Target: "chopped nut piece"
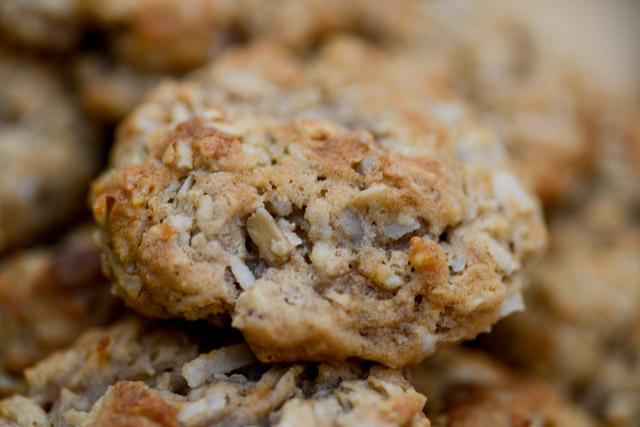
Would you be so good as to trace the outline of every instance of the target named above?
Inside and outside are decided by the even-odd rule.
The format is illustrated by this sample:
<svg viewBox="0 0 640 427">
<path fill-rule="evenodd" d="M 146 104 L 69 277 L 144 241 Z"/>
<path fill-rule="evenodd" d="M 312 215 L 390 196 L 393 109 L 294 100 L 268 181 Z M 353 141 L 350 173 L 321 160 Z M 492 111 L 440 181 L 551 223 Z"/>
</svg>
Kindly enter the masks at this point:
<svg viewBox="0 0 640 427">
<path fill-rule="evenodd" d="M 327 275 L 329 277 L 333 277 L 347 273 L 349 269 L 348 263 L 343 256 L 339 256 L 337 252 L 338 250 L 335 245 L 323 241 L 319 241 L 314 246 L 310 255 L 311 260 L 315 268 Z"/>
<path fill-rule="evenodd" d="M 256 245 L 261 255 L 269 265 L 277 265 L 286 262 L 293 247 L 284 234 L 279 228 L 275 220 L 264 208 L 260 208 L 251 216 L 247 219 L 247 231 L 251 239 Z"/>
</svg>

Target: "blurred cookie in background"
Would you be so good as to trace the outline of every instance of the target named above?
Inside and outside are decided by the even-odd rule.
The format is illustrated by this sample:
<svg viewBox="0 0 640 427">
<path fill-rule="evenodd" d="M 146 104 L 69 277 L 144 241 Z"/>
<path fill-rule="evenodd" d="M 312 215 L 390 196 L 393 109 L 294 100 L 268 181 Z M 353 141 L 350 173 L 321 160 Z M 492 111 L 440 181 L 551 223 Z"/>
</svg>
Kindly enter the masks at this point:
<svg viewBox="0 0 640 427">
<path fill-rule="evenodd" d="M 547 207 L 571 205 L 585 195 L 585 183 L 596 167 L 595 132 L 598 110 L 612 100 L 638 98 L 640 86 L 637 76 L 640 72 L 640 50 L 637 46 L 638 32 L 634 17 L 638 16 L 637 5 L 623 1 L 553 1 L 531 2 L 517 0 L 508 2 L 492 0 L 462 1 L 448 2 L 423 2 L 423 26 L 410 44 L 412 54 L 427 55 L 436 50 L 449 64 L 451 85 L 472 102 L 502 137 L 516 164 L 520 174 L 539 195 Z"/>
<path fill-rule="evenodd" d="M 492 333 L 482 339 L 495 355 L 555 383 L 612 426 L 633 426 L 640 406 L 640 342 L 638 336 L 640 321 L 640 226 L 638 215 L 637 158 L 633 153 L 637 148 L 635 110 L 614 109 L 615 104 L 608 104 L 616 114 L 604 114 L 597 133 L 598 160 L 597 173 L 591 177 L 588 195 L 579 205 L 567 211 L 555 211 L 549 216 L 550 230 L 550 252 L 533 274 L 531 286 L 526 296 L 526 311 L 515 315 L 498 324 Z"/>
<path fill-rule="evenodd" d="M 0 152 L 0 253 L 16 246 L 30 244 L 45 236 L 56 233 L 56 227 L 69 222 L 85 207 L 89 181 L 97 172 L 103 157 L 102 147 L 92 127 L 76 106 L 69 92 L 63 84 L 59 69 L 7 51 L 0 50 Z"/>
<path fill-rule="evenodd" d="M 611 100 L 601 104 L 595 129 L 597 165 L 597 172 L 594 177 L 593 192 L 597 195 L 591 199 L 596 202 L 607 202 L 609 207 L 617 207 L 625 211 L 620 213 L 607 215 L 603 212 L 599 219 L 595 218 L 597 210 L 584 208 L 585 214 L 590 216 L 590 221 L 610 221 L 612 226 L 623 226 L 627 223 L 640 224 L 640 156 L 640 103 L 621 102 L 616 100 Z"/>
<path fill-rule="evenodd" d="M 72 65 L 72 72 L 77 99 L 83 110 L 90 116 L 100 122 L 110 125 L 115 124 L 134 108 L 143 98 L 146 93 L 164 78 L 171 78 L 161 73 L 141 71 L 124 63 L 115 61 L 106 56 L 98 54 L 86 54 L 75 59 Z"/>
<path fill-rule="evenodd" d="M 107 328 L 88 331 L 71 347 L 48 358 L 26 372 L 29 389 L 28 397 L 15 396 L 0 402 L 0 420 L 8 422 L 29 416 L 29 420 L 40 420 L 58 425 L 65 422 L 75 426 L 152 423 L 167 425 L 198 426 L 217 423 L 275 425 L 360 425 L 365 424 L 411 426 L 429 426 L 421 410 L 425 401 L 398 372 L 379 366 L 350 362 L 337 366 L 318 364 L 272 365 L 259 363 L 245 343 L 236 340 L 226 332 L 198 324 L 155 322 L 129 317 Z"/>
<path fill-rule="evenodd" d="M 106 323 L 114 317 L 121 305 L 110 293 L 110 285 L 101 272 L 98 249 L 92 239 L 95 228 L 91 225 L 85 225 L 71 231 L 61 241 L 49 246 L 41 246 L 14 253 L 4 258 L 0 264 L 0 359 L 0 395 L 7 395 L 20 385 L 23 370 L 56 350 L 68 345 L 87 328 Z"/>
<path fill-rule="evenodd" d="M 378 44 L 390 46 L 410 41 L 423 23 L 421 20 L 423 7 L 422 2 L 413 0 L 399 0 L 391 2 L 380 0 L 284 0 L 265 2 L 258 0 L 243 0 L 234 2 L 234 15 L 244 39 L 258 41 L 268 40 L 301 50 L 310 51 L 331 36 L 341 33 L 347 33 L 360 36 Z"/>
<path fill-rule="evenodd" d="M 114 0 L 101 0 L 81 3 L 81 9 L 88 26 L 98 34 L 104 44 L 104 48 L 116 59 L 143 70 L 151 71 L 176 72 L 187 71 L 205 63 L 214 53 L 224 39 L 223 34 L 229 23 L 228 1 L 212 0 L 145 0 L 133 2 L 125 2 Z"/>
<path fill-rule="evenodd" d="M 78 0 L 3 0 L 0 4 L 0 33 L 5 40 L 19 46 L 24 46 L 45 52 L 49 51 L 62 52 L 70 50 L 78 43 L 82 36 L 83 28 Z"/>
<path fill-rule="evenodd" d="M 434 355 L 420 364 L 406 369 L 409 380 L 417 391 L 428 397 L 425 412 L 435 427 L 486 427 L 506 426 L 589 427 L 599 425 L 587 413 L 577 407 L 547 384 L 523 375 L 512 372 L 495 360 L 480 352 L 459 347 L 440 350 Z"/>
<path fill-rule="evenodd" d="M 564 222 L 554 222 L 551 229 L 551 251 L 534 277 L 526 303 L 527 310 L 499 323 L 486 339 L 495 354 L 518 366 L 523 367 L 559 385 L 597 414 L 617 425 L 628 425 L 637 415 L 640 398 L 640 342 L 635 338 L 640 322 L 638 302 L 640 298 L 640 231 L 631 228 L 612 235 L 573 225 L 569 218 Z"/>
</svg>

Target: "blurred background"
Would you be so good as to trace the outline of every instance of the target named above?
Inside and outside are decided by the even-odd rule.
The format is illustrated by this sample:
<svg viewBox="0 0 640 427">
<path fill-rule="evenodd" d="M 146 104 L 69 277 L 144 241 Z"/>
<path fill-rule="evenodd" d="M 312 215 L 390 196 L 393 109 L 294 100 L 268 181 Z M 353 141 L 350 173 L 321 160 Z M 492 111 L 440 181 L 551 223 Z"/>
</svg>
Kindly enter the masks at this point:
<svg viewBox="0 0 640 427">
<path fill-rule="evenodd" d="M 313 55 L 328 41 L 344 33 L 428 65 L 424 78 L 437 83 L 441 90 L 466 99 L 501 137 L 522 180 L 542 199 L 550 232 L 549 251 L 530 274 L 524 312 L 512 315 L 454 355 L 437 356 L 409 372 L 419 392 L 444 397 L 448 383 L 492 384 L 499 378 L 522 375 L 544 384 L 597 424 L 640 427 L 640 2 L 629 0 L 151 0 L 1 0 L 0 5 L 0 397 L 25 390 L 21 371 L 56 350 L 69 344 L 87 327 L 109 323 L 123 308 L 109 293 L 109 283 L 100 273 L 99 254 L 91 239 L 93 228 L 88 206 L 89 182 L 108 164 L 108 153 L 119 123 L 159 81 L 182 77 L 236 46 L 269 41 L 281 44 L 303 56 Z M 447 398 L 429 400 L 426 411 L 440 411 Z M 511 380 L 499 380 L 507 393 L 514 393 Z"/>
</svg>

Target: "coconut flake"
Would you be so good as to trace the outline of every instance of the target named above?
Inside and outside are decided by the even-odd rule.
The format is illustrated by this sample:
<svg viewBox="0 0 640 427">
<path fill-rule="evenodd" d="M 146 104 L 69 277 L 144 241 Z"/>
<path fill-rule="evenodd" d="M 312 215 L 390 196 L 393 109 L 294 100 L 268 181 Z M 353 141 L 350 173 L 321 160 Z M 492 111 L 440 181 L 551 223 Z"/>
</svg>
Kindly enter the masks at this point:
<svg viewBox="0 0 640 427">
<path fill-rule="evenodd" d="M 493 179 L 494 194 L 500 201 L 504 205 L 509 205 L 513 204 L 522 212 L 529 212 L 535 209 L 535 202 L 520 185 L 516 178 L 512 173 L 506 172 L 502 172 L 495 175 Z"/>
<path fill-rule="evenodd" d="M 382 226 L 382 232 L 388 237 L 394 240 L 398 240 L 403 236 L 413 231 L 417 230 L 420 226 L 418 221 L 413 220 L 411 224 L 407 225 L 396 223 L 389 223 Z"/>
<path fill-rule="evenodd" d="M 510 252 L 501 245 L 487 233 L 483 233 L 484 235 L 486 245 L 489 253 L 496 263 L 499 269 L 508 275 L 511 274 L 520 268 L 520 264 L 516 258 L 512 256 Z"/>
<path fill-rule="evenodd" d="M 227 401 L 225 393 L 220 392 L 213 392 L 204 398 L 185 405 L 181 411 L 177 415 L 177 420 L 181 423 L 188 425 L 196 423 L 200 420 L 210 418 L 224 409 Z"/>
<path fill-rule="evenodd" d="M 243 290 L 247 290 L 254 284 L 256 280 L 253 274 L 243 261 L 238 258 L 234 257 L 230 263 L 230 268 L 238 283 Z"/>
<path fill-rule="evenodd" d="M 167 218 L 168 224 L 178 232 L 188 231 L 192 226 L 192 218 L 187 216 L 181 215 L 174 215 Z"/>
<path fill-rule="evenodd" d="M 500 307 L 500 315 L 503 317 L 515 312 L 523 311 L 525 307 L 521 293 L 516 293 L 507 297 Z"/>
<path fill-rule="evenodd" d="M 209 377 L 215 374 L 226 374 L 243 367 L 255 363 L 257 360 L 246 343 L 242 343 L 224 347 L 199 356 L 195 359 L 183 365 L 182 370 L 182 375 L 187 381 L 189 387 L 194 388 L 198 387 L 205 383 Z"/>
<path fill-rule="evenodd" d="M 359 242 L 363 239 L 364 235 L 364 230 L 362 226 L 360 217 L 357 214 L 350 210 L 343 210 L 339 215 L 338 222 L 341 229 L 353 242 Z"/>
</svg>

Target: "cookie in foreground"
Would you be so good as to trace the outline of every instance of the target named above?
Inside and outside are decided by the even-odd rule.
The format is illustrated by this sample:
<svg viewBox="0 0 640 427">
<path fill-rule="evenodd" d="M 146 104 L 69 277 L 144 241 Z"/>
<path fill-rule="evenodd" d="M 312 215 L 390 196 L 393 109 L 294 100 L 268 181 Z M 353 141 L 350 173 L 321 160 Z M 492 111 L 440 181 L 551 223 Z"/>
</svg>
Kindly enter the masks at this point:
<svg viewBox="0 0 640 427">
<path fill-rule="evenodd" d="M 360 77 L 328 51 L 306 62 L 273 45 L 258 45 L 231 52 L 185 82 L 163 84 L 122 124 L 112 154 L 112 167 L 94 185 L 94 216 L 100 225 L 104 267 L 117 282 L 116 293 L 138 312 L 153 317 L 219 320 L 229 316 L 261 360 L 275 362 L 306 360 L 339 361 L 357 357 L 395 367 L 418 362 L 441 346 L 470 338 L 487 329 L 501 317 L 521 307 L 519 300 L 525 268 L 541 253 L 546 237 L 538 202 L 522 188 L 510 169 L 501 144 L 461 102 L 410 82 L 424 82 L 423 75 L 402 67 L 407 78 L 372 72 Z M 349 48 L 370 58 L 372 69 L 393 69 L 404 61 L 364 45 L 352 44 Z"/>
</svg>

